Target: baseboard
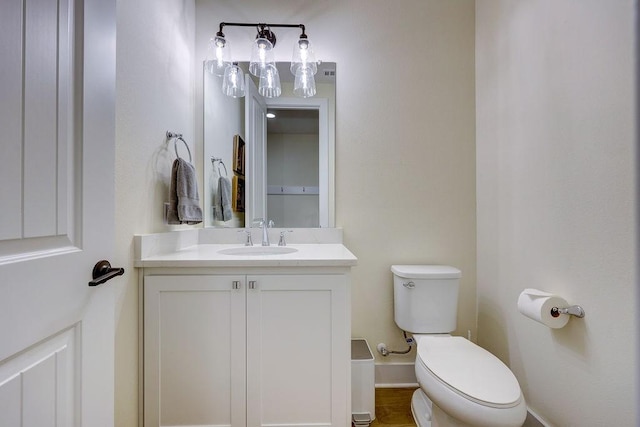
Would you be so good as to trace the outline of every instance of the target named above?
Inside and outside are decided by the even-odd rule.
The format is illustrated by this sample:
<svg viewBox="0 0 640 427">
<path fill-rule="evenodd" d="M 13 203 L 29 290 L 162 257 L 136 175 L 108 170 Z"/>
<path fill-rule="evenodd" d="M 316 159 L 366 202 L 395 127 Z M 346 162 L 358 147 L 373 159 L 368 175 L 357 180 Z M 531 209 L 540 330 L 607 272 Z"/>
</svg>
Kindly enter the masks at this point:
<svg viewBox="0 0 640 427">
<path fill-rule="evenodd" d="M 383 364 L 375 364 L 375 388 L 403 388 L 418 387 L 418 385 L 415 373 L 414 363 L 387 363 Z"/>
<path fill-rule="evenodd" d="M 522 427 L 550 427 L 550 425 L 546 422 L 536 412 L 532 410 L 528 406 L 527 411 L 527 417 Z"/>
</svg>

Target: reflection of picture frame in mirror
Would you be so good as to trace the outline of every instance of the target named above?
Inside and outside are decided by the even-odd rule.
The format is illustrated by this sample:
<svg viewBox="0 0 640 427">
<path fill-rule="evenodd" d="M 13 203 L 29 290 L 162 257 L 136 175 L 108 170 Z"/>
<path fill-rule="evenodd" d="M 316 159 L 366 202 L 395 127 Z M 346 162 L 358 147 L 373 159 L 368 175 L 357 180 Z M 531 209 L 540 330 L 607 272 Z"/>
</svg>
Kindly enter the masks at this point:
<svg viewBox="0 0 640 427">
<path fill-rule="evenodd" d="M 245 176 L 245 143 L 239 135 L 235 135 L 233 141 L 233 168 L 234 172 L 241 175 Z"/>
<path fill-rule="evenodd" d="M 245 212 L 245 180 L 243 176 L 235 175 L 234 174 L 232 182 L 232 207 L 233 211 L 238 212 Z"/>
</svg>

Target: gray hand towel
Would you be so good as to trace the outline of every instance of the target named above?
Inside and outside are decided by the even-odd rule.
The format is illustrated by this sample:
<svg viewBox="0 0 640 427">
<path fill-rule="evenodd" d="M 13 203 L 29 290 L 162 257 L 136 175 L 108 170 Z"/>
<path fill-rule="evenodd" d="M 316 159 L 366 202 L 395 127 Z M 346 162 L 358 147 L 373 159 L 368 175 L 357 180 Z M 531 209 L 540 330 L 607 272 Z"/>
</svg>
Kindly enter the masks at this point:
<svg viewBox="0 0 640 427">
<path fill-rule="evenodd" d="M 213 219 L 216 221 L 224 221 L 221 200 L 221 177 L 220 177 L 213 182 L 215 183 L 211 185 L 212 193 L 212 199 Z"/>
<path fill-rule="evenodd" d="M 178 158 L 173 162 L 170 187 L 170 203 L 167 216 L 169 224 L 197 224 L 202 222 L 202 211 L 199 205 L 199 199 L 197 185 L 196 175 L 194 166 L 182 158 Z"/>
<path fill-rule="evenodd" d="M 221 207 L 222 217 L 222 221 L 228 221 L 232 219 L 232 196 L 231 183 L 229 179 L 225 177 L 220 177 L 219 180 L 218 190 Z"/>
</svg>

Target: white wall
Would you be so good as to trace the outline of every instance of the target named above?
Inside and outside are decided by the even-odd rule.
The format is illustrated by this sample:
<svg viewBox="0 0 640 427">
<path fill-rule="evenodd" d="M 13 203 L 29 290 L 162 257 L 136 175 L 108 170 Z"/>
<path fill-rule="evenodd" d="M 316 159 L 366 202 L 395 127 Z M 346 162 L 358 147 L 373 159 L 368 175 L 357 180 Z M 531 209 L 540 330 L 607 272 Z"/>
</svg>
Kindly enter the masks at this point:
<svg viewBox="0 0 640 427">
<path fill-rule="evenodd" d="M 634 411 L 639 399 L 635 383 L 637 371 L 636 240 L 637 197 L 634 182 L 636 169 L 637 107 L 634 103 L 638 88 L 634 71 L 634 1 L 594 1 L 496 0 L 476 3 L 476 38 L 478 261 L 478 319 L 479 343 L 503 359 L 515 372 L 531 409 L 553 426 L 636 426 Z M 558 293 L 586 310 L 585 319 L 572 319 L 564 329 L 551 330 L 517 313 L 517 296 L 527 286 Z"/>
<path fill-rule="evenodd" d="M 116 412 L 115 425 L 119 427 L 136 426 L 138 414 L 138 288 L 137 271 L 133 267 L 133 234 L 161 232 L 176 228 L 162 225 L 162 203 L 167 200 L 171 163 L 175 158 L 173 147 L 166 144 L 165 135 L 166 130 L 183 133 L 199 165 L 202 161 L 195 149 L 194 136 L 194 77 L 193 60 L 195 8 L 193 0 L 135 1 L 117 1 L 117 49 L 116 150 L 116 240 L 117 258 L 112 264 L 125 266 L 126 273 L 118 288 L 116 344 Z M 184 147 L 179 147 L 181 156 L 188 156 Z"/>
<path fill-rule="evenodd" d="M 200 69 L 208 37 L 215 33 L 220 21 L 255 21 L 304 23 L 320 59 L 337 62 L 336 201 L 336 225 L 344 227 L 346 244 L 360 259 L 353 273 L 353 335 L 367 338 L 374 345 L 383 340 L 393 347 L 402 345 L 401 333 L 394 324 L 390 266 L 395 263 L 445 263 L 461 268 L 464 274 L 461 290 L 458 333 L 475 332 L 475 244 L 474 1 L 406 0 L 400 8 L 397 3 L 379 0 L 268 2 L 253 0 L 240 2 L 229 0 L 197 1 L 197 15 L 192 0 L 138 1 L 118 1 L 116 194 L 117 258 L 113 263 L 127 267 L 126 281 L 119 290 L 116 361 L 116 426 L 133 427 L 137 422 L 138 283 L 133 265 L 132 234 L 168 231 L 173 228 L 162 225 L 162 204 L 167 198 L 170 163 L 175 156 L 164 140 L 165 130 L 181 131 L 192 145 L 196 164 L 203 162 L 202 83 Z M 239 46 L 248 45 L 255 35 L 245 29 L 227 30 L 239 58 L 247 60 L 250 54 Z M 289 61 L 296 32 L 278 32 L 277 60 Z M 199 33 L 194 41 L 194 21 Z"/>
<path fill-rule="evenodd" d="M 367 338 L 374 348 L 379 341 L 398 347 L 404 345 L 401 332 L 394 324 L 391 265 L 398 263 L 443 263 L 459 267 L 464 273 L 459 306 L 458 333 L 465 335 L 468 329 L 475 335 L 475 238 L 474 1 L 433 1 L 411 0 L 401 3 L 378 0 L 267 2 L 259 1 L 197 0 L 196 62 L 206 54 L 206 41 L 217 31 L 220 22 L 259 22 L 304 23 L 318 59 L 336 62 L 336 226 L 344 227 L 345 243 L 360 260 L 353 272 L 352 332 L 354 336 Z M 224 27 L 237 60 L 249 60 L 249 47 L 256 33 L 246 28 Z M 275 30 L 277 35 L 276 60 L 289 61 L 299 30 Z M 378 362 L 412 361 L 412 356 L 386 359 Z M 201 88 L 195 92 L 201 98 Z M 197 123 L 196 132 L 203 126 Z"/>
</svg>

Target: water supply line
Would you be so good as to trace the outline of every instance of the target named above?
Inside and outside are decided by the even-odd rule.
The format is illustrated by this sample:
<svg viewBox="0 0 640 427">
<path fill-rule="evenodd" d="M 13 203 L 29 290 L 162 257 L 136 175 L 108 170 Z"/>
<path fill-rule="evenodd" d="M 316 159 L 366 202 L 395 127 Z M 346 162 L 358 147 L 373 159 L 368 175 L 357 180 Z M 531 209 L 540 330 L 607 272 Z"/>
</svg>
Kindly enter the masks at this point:
<svg viewBox="0 0 640 427">
<path fill-rule="evenodd" d="M 415 344 L 413 337 L 408 337 L 406 331 L 403 331 L 403 334 L 408 347 L 406 350 L 400 350 L 402 351 L 388 349 L 385 343 L 379 343 L 377 346 L 377 350 L 383 357 L 387 357 L 391 354 L 397 354 L 401 355 L 409 353 Z"/>
</svg>

